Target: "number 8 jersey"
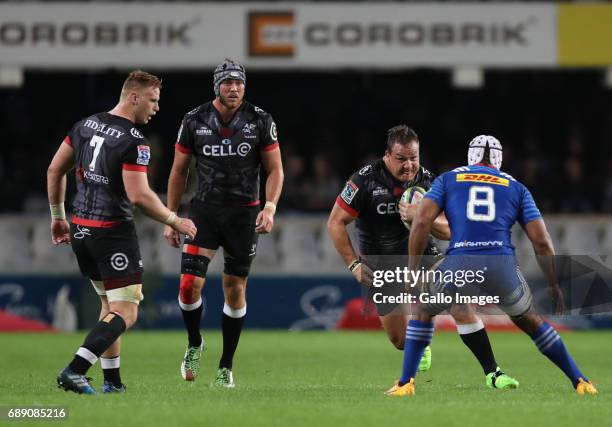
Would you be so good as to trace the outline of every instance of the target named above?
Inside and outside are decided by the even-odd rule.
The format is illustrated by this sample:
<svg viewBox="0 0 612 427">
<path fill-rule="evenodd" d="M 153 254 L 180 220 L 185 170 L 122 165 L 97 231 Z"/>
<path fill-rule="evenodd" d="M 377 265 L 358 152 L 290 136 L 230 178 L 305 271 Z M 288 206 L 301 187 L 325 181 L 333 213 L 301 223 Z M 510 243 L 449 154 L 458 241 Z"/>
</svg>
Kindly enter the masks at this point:
<svg viewBox="0 0 612 427">
<path fill-rule="evenodd" d="M 73 223 L 93 227 L 110 227 L 120 221 L 131 220 L 133 216 L 133 209 L 125 190 L 122 177 L 122 170 L 146 172 L 150 159 L 150 148 L 141 134 L 130 120 L 104 112 L 83 119 L 75 124 L 63 141 L 74 149 L 75 169 L 77 193 L 73 202 Z"/>
<path fill-rule="evenodd" d="M 451 239 L 446 254 L 497 254 L 514 255 L 514 247 L 511 242 L 511 228 L 517 220 L 521 225 L 542 218 L 531 194 L 526 187 L 511 176 L 492 167 L 477 164 L 458 168 L 440 175 L 434 182 L 430 190 L 424 197 L 431 199 L 445 212 L 451 231 Z"/>
</svg>

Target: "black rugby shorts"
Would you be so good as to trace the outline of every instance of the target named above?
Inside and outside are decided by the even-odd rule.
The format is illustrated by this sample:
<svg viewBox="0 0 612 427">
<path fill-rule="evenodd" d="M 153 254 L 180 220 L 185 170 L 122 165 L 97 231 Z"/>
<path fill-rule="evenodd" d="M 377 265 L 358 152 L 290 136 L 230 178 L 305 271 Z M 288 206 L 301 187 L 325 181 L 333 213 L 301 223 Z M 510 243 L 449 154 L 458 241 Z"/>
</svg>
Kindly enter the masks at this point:
<svg viewBox="0 0 612 427">
<path fill-rule="evenodd" d="M 255 257 L 258 235 L 255 231 L 255 224 L 257 216 L 260 210 L 260 206 L 228 207 L 204 204 L 194 201 L 191 205 L 189 217 L 194 223 L 198 230 L 194 240 L 186 238 L 185 243 L 208 249 L 216 250 L 221 246 L 226 254 L 239 261 L 246 262 Z"/>
<path fill-rule="evenodd" d="M 81 273 L 85 276 L 97 281 L 104 281 L 104 288 L 108 290 L 142 283 L 143 266 L 135 228 L 133 221 L 123 221 L 109 228 L 94 227 L 71 224 L 70 229 L 72 249 L 76 256 Z"/>
</svg>

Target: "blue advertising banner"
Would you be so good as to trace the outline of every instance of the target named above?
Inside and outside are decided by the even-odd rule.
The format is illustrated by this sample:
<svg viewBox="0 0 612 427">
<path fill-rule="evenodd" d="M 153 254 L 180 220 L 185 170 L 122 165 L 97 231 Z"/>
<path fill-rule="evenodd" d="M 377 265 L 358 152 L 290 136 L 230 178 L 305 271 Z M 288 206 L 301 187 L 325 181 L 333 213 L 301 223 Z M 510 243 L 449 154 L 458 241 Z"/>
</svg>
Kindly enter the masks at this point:
<svg viewBox="0 0 612 427">
<path fill-rule="evenodd" d="M 247 324 L 249 328 L 302 330 L 309 329 L 333 329 L 344 310 L 348 300 L 361 296 L 361 289 L 351 277 L 325 276 L 313 277 L 277 276 L 256 276 L 249 279 L 247 290 L 248 310 Z M 76 276 L 0 276 L 0 310 L 42 322 L 61 330 L 71 330 L 89 328 L 97 321 L 100 306 L 97 295 L 86 279 Z M 177 301 L 178 289 L 178 277 L 147 273 L 144 280 L 144 300 L 141 304 L 136 329 L 180 329 L 184 327 Z M 221 277 L 213 276 L 208 278 L 204 291 L 205 310 L 202 325 L 204 329 L 220 329 L 223 303 Z M 555 320 L 574 328 L 612 328 L 612 316 L 605 313 L 585 316 L 590 313 L 569 307 L 571 316 L 561 316 Z M 535 301 L 547 299 L 543 283 L 535 280 L 530 282 Z"/>
</svg>

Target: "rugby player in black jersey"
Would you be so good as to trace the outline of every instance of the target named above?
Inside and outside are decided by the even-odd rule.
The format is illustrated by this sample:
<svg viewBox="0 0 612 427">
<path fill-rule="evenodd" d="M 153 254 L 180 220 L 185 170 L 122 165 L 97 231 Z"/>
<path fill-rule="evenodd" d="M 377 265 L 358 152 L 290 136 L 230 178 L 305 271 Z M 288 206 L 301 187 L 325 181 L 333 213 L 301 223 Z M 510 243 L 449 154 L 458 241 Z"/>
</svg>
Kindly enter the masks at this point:
<svg viewBox="0 0 612 427">
<path fill-rule="evenodd" d="M 408 255 L 409 232 L 402 222 L 400 216 L 399 200 L 406 188 L 416 186 L 429 190 L 436 176 L 420 165 L 419 152 L 419 140 L 416 132 L 407 126 L 399 125 L 388 130 L 386 151 L 383 157 L 363 167 L 351 176 L 335 203 L 328 221 L 328 231 L 337 250 L 344 262 L 360 284 L 372 287 L 373 269 L 395 269 L 398 255 Z M 452 308 L 451 313 L 457 324 L 457 329 L 463 341 L 477 358 L 486 375 L 497 370 L 497 366 L 484 325 L 469 304 Z M 399 351 L 404 349 L 406 329 L 409 317 L 406 305 L 384 303 L 376 305 L 378 315 L 390 341 Z M 450 240 L 450 230 L 445 217 L 441 214 L 432 225 L 432 235 L 443 240 Z M 355 220 L 359 238 L 359 257 L 355 250 L 345 227 Z M 431 352 L 425 352 L 419 370 L 428 370 L 431 363 Z M 435 256 L 441 253 L 430 238 L 426 255 Z M 413 210 L 402 203 L 403 218 L 410 222 L 413 216 Z M 507 384 L 507 388 L 513 388 L 519 384 L 505 374 L 499 374 L 512 381 L 499 380 L 499 384 Z M 396 286 L 392 290 L 402 290 Z"/>
<path fill-rule="evenodd" d="M 79 393 L 91 394 L 96 393 L 85 373 L 100 357 L 104 376 L 103 392 L 124 392 L 125 388 L 119 375 L 121 334 L 136 322 L 138 303 L 143 299 L 142 286 L 143 265 L 133 221 L 133 203 L 151 218 L 169 225 L 178 232 L 194 237 L 197 229 L 191 220 L 180 218 L 166 208 L 149 186 L 146 174 L 151 155 L 150 147 L 135 125 L 147 123 L 159 110 L 161 80 L 156 76 L 140 71 L 133 71 L 123 84 L 119 102 L 111 111 L 94 114 L 76 123 L 68 133 L 54 156 L 47 173 L 48 195 L 51 212 L 51 237 L 54 244 L 71 243 L 82 274 L 89 277 L 102 302 L 99 321 L 90 332 L 70 363 L 57 377 L 57 383 L 61 388 Z M 64 207 L 66 175 L 74 166 L 75 170 L 77 192 L 73 202 L 71 224 L 67 223 Z"/>
<path fill-rule="evenodd" d="M 200 323 L 203 310 L 201 294 L 205 281 L 208 266 L 220 245 L 224 252 L 223 290 L 225 299 L 222 314 L 223 350 L 214 384 L 229 388 L 234 387 L 232 364 L 247 310 L 245 290 L 251 264 L 256 254 L 258 233 L 268 233 L 272 230 L 276 206 L 282 189 L 283 172 L 276 125 L 268 113 L 244 100 L 246 77 L 244 66 L 232 60 L 227 59 L 214 70 L 213 85 L 216 98 L 185 114 L 179 130 L 173 165 L 168 184 L 168 209 L 177 211 L 185 188 L 190 160 L 195 155 L 198 180 L 198 189 L 191 203 L 189 215 L 200 230 L 196 236 L 185 240 L 182 253 L 179 302 L 188 335 L 188 344 L 181 367 L 181 376 L 188 381 L 194 380 L 198 374 L 204 342 L 200 332 Z M 259 198 L 260 169 L 262 164 L 267 174 L 265 189 L 266 200 L 262 210 Z M 167 226 L 163 235 L 172 246 L 180 247 L 180 237 L 176 231 Z"/>
</svg>

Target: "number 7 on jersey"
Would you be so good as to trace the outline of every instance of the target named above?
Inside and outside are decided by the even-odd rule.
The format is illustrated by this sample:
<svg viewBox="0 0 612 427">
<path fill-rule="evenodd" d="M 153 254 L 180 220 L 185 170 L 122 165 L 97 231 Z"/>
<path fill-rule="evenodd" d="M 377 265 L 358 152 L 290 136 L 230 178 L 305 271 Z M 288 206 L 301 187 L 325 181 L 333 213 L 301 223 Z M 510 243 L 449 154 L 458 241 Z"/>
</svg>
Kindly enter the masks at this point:
<svg viewBox="0 0 612 427">
<path fill-rule="evenodd" d="M 104 142 L 104 138 L 103 138 L 99 136 L 95 135 L 91 138 L 90 143 L 90 147 L 95 147 L 92 159 L 89 165 L 89 169 L 92 173 L 95 169 L 95 164 L 98 156 L 100 152 L 102 146 Z"/>
</svg>

